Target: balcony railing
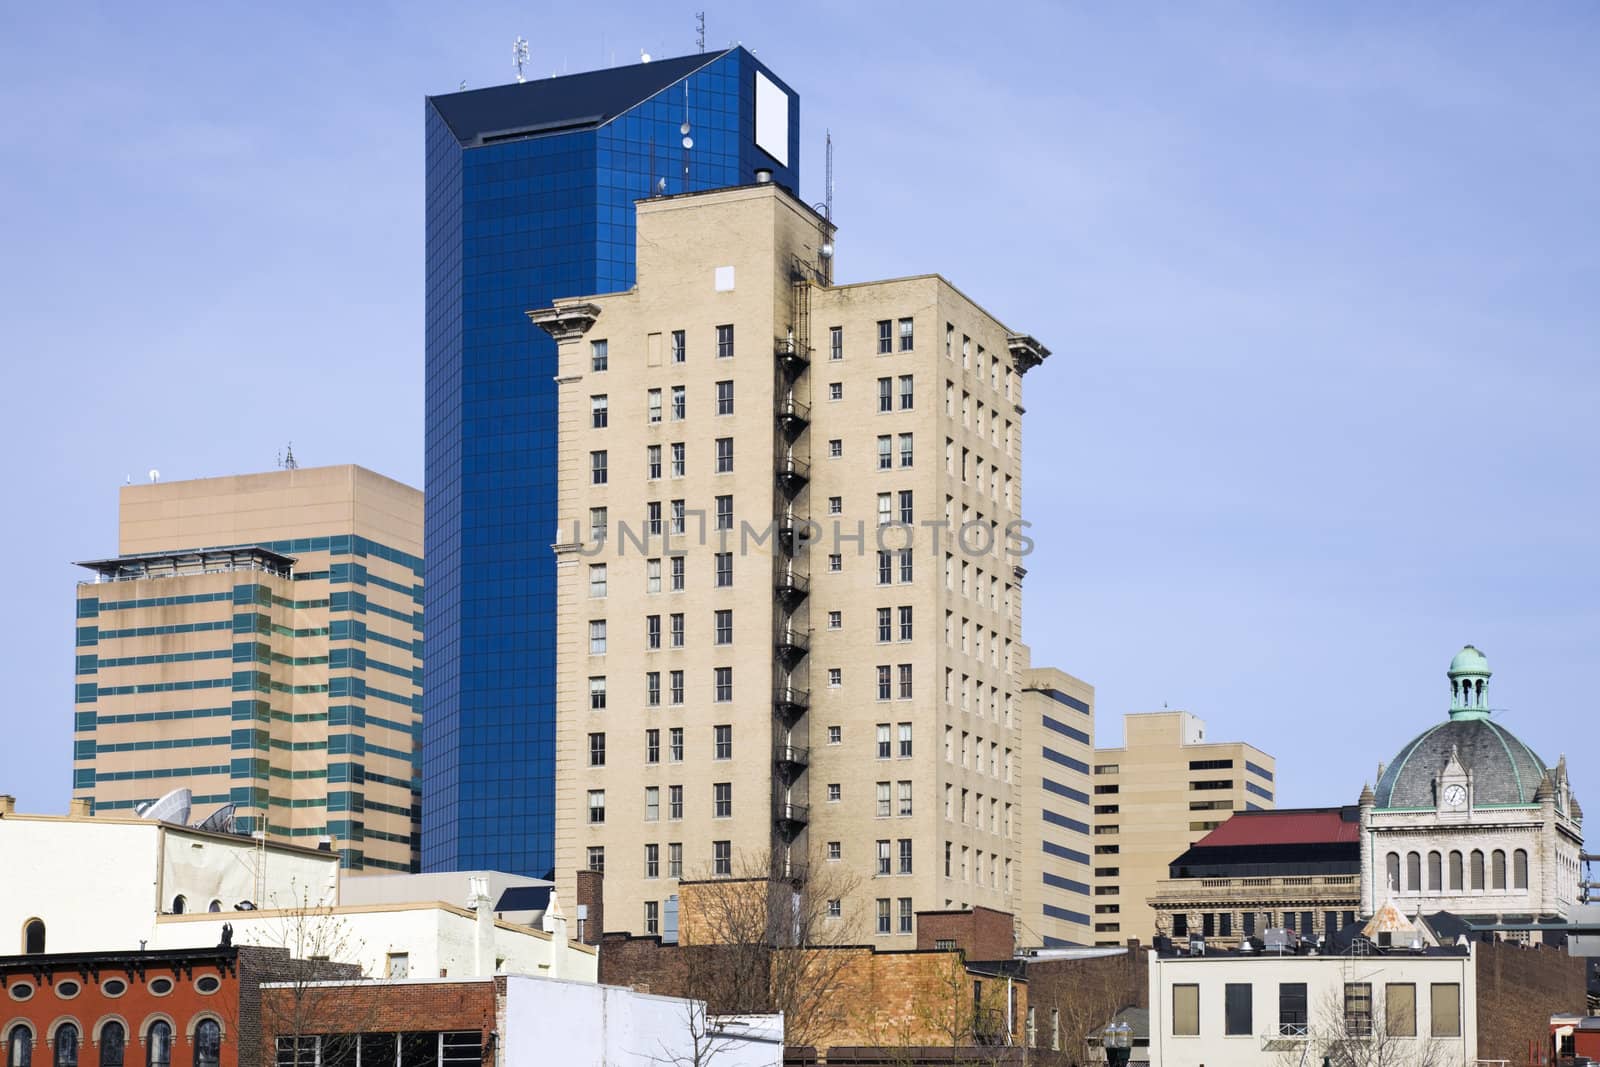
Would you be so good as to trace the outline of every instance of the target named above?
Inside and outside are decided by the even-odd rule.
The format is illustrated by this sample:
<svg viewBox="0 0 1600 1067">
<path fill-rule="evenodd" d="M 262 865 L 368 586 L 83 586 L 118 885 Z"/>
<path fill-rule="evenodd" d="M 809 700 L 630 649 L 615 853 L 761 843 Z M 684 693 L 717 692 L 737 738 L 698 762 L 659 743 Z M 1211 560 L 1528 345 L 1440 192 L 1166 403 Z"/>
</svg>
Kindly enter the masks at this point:
<svg viewBox="0 0 1600 1067">
<path fill-rule="evenodd" d="M 793 776 L 806 767 L 809 761 L 809 748 L 781 742 L 775 745 L 774 756 L 774 762 L 786 776 Z"/>
<path fill-rule="evenodd" d="M 791 398 L 786 398 L 778 402 L 775 412 L 775 419 L 780 430 L 791 439 L 798 435 L 809 423 L 809 407 Z"/>
<path fill-rule="evenodd" d="M 809 364 L 810 360 L 809 351 L 798 343 L 792 338 L 777 341 L 775 348 L 775 354 L 778 364 L 787 372 L 791 374 L 797 374 L 803 371 Z"/>
<path fill-rule="evenodd" d="M 777 485 L 785 494 L 792 496 L 805 486 L 809 480 L 809 463 L 791 456 L 784 456 L 775 460 L 775 473 Z"/>
<path fill-rule="evenodd" d="M 792 611 L 808 594 L 809 582 L 807 576 L 797 572 L 792 568 L 785 568 L 775 576 L 775 593 L 786 611 Z"/>
<path fill-rule="evenodd" d="M 777 630 L 774 639 L 775 650 L 780 659 L 790 667 L 809 652 L 809 634 L 803 630 L 784 627 Z"/>
<path fill-rule="evenodd" d="M 803 827 L 807 824 L 809 816 L 809 809 L 807 805 L 783 801 L 775 802 L 774 813 L 775 821 L 782 827 L 788 826 L 796 830 Z"/>
<path fill-rule="evenodd" d="M 791 720 L 804 714 L 809 709 L 809 690 L 791 686 L 779 686 L 774 689 L 773 700 L 775 712 L 784 718 Z"/>
</svg>

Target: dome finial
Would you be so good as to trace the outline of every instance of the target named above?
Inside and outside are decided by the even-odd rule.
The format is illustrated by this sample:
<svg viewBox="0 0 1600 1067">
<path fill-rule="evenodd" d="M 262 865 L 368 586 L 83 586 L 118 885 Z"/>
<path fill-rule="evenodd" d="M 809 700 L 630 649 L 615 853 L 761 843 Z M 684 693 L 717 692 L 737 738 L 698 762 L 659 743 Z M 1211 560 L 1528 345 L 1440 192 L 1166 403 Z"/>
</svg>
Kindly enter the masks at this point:
<svg viewBox="0 0 1600 1067">
<path fill-rule="evenodd" d="M 1450 714 L 1452 720 L 1484 718 L 1488 716 L 1487 687 L 1491 673 L 1486 657 L 1473 645 L 1468 644 L 1452 659 L 1448 672 L 1452 692 Z"/>
</svg>

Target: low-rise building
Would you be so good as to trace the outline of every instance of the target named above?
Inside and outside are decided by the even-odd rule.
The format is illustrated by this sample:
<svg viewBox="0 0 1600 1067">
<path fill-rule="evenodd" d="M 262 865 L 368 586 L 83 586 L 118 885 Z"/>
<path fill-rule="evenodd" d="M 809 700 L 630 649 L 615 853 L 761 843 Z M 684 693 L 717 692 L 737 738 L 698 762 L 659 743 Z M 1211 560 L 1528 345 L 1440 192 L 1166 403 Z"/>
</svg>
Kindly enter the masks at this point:
<svg viewBox="0 0 1600 1067">
<path fill-rule="evenodd" d="M 1157 883 L 1149 904 L 1155 913 L 1157 933 L 1181 940 L 1193 935 L 1203 936 L 1210 947 L 1237 948 L 1245 937 L 1260 937 L 1269 929 L 1287 929 L 1308 938 L 1329 937 L 1354 923 L 1360 906 L 1360 815 L 1355 806 L 1306 809 L 1237 812 L 1172 861 L 1168 877 Z"/>
</svg>

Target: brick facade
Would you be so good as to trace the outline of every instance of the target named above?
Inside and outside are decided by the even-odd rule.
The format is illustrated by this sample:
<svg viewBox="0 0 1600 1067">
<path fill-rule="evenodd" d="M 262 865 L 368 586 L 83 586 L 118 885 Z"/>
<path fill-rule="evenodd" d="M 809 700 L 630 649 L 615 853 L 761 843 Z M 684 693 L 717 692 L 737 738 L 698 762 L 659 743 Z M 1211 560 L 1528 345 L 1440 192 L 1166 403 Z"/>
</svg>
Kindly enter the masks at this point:
<svg viewBox="0 0 1600 1067">
<path fill-rule="evenodd" d="M 1013 916 L 1009 913 L 981 907 L 964 910 L 932 911 L 918 913 L 916 917 L 916 947 L 920 950 L 934 950 L 943 942 L 962 951 L 972 960 L 1007 960 L 1012 958 L 1015 949 Z"/>
<path fill-rule="evenodd" d="M 498 1003 L 504 999 L 505 978 L 494 978 L 429 981 L 379 981 L 304 989 L 297 1009 L 295 988 L 280 987 L 261 989 L 262 1029 L 259 1047 L 265 1063 L 270 1063 L 276 1037 L 291 1035 L 295 1018 L 304 1034 L 389 1033 L 415 1031 L 479 1031 L 483 1036 L 486 1049 L 499 1030 Z"/>
<path fill-rule="evenodd" d="M 1134 939 L 1122 955 L 1084 959 L 1044 959 L 1027 961 L 1028 998 L 1035 1014 L 1035 1049 L 1030 1054 L 1030 1062 L 1053 1067 L 1064 1067 L 1083 1062 L 1085 1035 L 1102 1028 L 1119 1010 L 1129 1007 L 1148 1008 L 1148 956 Z M 1052 1048 L 1059 1033 L 1059 1051 Z"/>
<path fill-rule="evenodd" d="M 1480 1059 L 1506 1059 L 1518 1064 L 1526 1060 L 1529 1042 L 1548 1042 L 1550 1015 L 1560 1012 L 1586 1012 L 1585 960 L 1548 947 L 1527 947 L 1511 942 L 1486 942 L 1476 945 L 1477 1011 Z"/>
<path fill-rule="evenodd" d="M 259 1057 L 264 1041 L 261 1010 L 261 983 L 361 978 L 360 965 L 294 959 L 286 948 L 244 946 L 238 948 L 238 976 L 236 1018 L 238 1067 L 260 1067 L 274 1062 L 270 1052 L 264 1060 Z"/>
<path fill-rule="evenodd" d="M 600 945 L 604 930 L 604 874 L 589 870 L 581 870 L 576 873 L 576 904 L 584 916 L 576 940 L 589 945 Z"/>
</svg>

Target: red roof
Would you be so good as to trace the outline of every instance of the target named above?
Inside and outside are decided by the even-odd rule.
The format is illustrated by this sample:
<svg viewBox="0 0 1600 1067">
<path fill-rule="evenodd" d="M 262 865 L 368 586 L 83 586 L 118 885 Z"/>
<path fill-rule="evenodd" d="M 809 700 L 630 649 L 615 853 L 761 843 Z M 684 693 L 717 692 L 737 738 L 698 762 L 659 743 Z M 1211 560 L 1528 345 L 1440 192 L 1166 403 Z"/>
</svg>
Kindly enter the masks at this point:
<svg viewBox="0 0 1600 1067">
<path fill-rule="evenodd" d="M 1360 839 L 1360 825 L 1358 821 L 1345 821 L 1341 808 L 1336 808 L 1248 812 L 1237 813 L 1197 842 L 1195 847 L 1327 843 L 1358 843 Z"/>
</svg>

